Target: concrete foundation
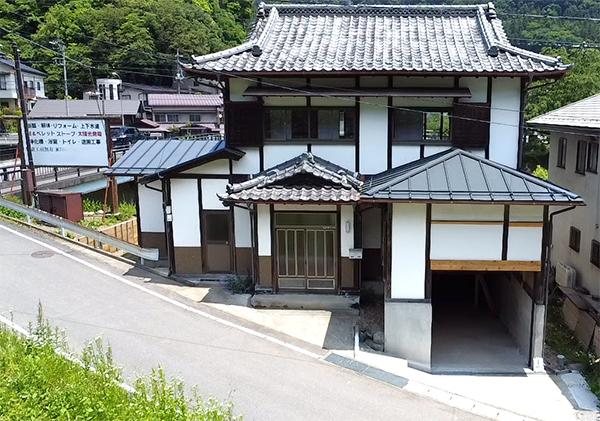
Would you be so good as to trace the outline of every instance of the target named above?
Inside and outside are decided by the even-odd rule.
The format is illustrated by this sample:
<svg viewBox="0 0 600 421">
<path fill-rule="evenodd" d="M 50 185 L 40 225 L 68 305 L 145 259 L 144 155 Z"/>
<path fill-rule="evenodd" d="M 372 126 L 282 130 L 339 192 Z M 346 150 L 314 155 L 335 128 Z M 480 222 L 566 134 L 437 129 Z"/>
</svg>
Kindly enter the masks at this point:
<svg viewBox="0 0 600 421">
<path fill-rule="evenodd" d="M 385 301 L 384 315 L 385 319 L 385 352 L 407 360 L 408 366 L 425 371 L 431 371 L 432 323 L 432 303 L 428 300 L 406 300 L 390 299 Z"/>
<path fill-rule="evenodd" d="M 543 355 L 545 331 L 545 305 L 534 304 L 533 307 L 532 334 L 531 345 L 531 359 L 530 363 L 534 371 L 544 372 L 545 371 L 543 363 Z"/>
</svg>

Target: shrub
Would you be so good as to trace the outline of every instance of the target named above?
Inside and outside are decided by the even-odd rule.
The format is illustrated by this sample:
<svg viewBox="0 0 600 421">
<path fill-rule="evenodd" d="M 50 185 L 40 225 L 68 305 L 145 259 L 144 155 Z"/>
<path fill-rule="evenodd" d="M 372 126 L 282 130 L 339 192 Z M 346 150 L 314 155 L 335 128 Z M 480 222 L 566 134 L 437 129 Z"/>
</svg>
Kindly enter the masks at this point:
<svg viewBox="0 0 600 421">
<path fill-rule="evenodd" d="M 227 284 L 228 289 L 235 294 L 254 294 L 254 284 L 253 280 L 251 276 L 242 276 L 236 275 L 228 279 Z"/>
<path fill-rule="evenodd" d="M 2 214 L 16 219 L 25 220 L 26 218 L 27 217 L 23 214 L 5 207 L 0 206 L 0 214 Z M 16 203 L 22 203 L 21 199 L 17 196 L 8 195 L 3 197 L 3 198 L 13 202 Z"/>
</svg>

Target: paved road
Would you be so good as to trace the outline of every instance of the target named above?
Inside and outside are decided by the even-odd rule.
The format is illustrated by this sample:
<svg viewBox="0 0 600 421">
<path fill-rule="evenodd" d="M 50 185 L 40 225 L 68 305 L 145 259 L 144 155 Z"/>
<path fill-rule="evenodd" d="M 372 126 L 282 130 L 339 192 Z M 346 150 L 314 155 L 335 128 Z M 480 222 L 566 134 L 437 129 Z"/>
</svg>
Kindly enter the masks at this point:
<svg viewBox="0 0 600 421">
<path fill-rule="evenodd" d="M 87 340 L 100 334 L 111 343 L 116 361 L 125 368 L 125 376 L 144 373 L 161 364 L 169 375 L 182 376 L 188 385 L 198 385 L 202 394 L 233 399 L 237 413 L 245 414 L 246 420 L 436 420 L 484 420 L 479 417 L 362 376 L 232 327 L 201 316 L 120 281 L 109 274 L 122 275 L 128 280 L 156 291 L 162 291 L 160 287 L 144 282 L 143 271 L 125 267 L 76 250 L 60 242 L 0 222 L 0 315 L 13 309 L 14 321 L 22 326 L 34 320 L 38 301 L 43 303 L 45 315 L 54 324 L 66 329 L 70 343 L 78 351 Z M 6 227 L 42 241 L 106 272 L 102 272 L 8 231 Z M 184 302 L 203 311 L 215 313 L 208 306 Z"/>
</svg>

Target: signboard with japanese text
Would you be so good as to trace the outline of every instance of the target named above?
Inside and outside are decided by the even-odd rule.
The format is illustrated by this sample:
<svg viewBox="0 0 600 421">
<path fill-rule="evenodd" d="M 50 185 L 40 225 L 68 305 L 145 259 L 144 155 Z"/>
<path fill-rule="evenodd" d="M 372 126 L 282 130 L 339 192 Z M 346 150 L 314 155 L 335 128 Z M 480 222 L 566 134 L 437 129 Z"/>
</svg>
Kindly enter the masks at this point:
<svg viewBox="0 0 600 421">
<path fill-rule="evenodd" d="M 31 144 L 34 166 L 48 166 L 57 167 L 61 166 L 92 167 L 109 167 L 109 149 L 107 143 L 107 130 L 106 121 L 101 119 L 75 119 L 64 118 L 60 119 L 29 119 L 28 127 Z"/>
</svg>

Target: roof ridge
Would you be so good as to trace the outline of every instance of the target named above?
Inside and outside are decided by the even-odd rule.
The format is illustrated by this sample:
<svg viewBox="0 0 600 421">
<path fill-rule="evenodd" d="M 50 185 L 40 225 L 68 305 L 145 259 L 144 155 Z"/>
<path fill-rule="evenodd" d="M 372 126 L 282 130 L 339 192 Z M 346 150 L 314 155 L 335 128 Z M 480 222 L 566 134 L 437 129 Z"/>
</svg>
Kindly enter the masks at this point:
<svg viewBox="0 0 600 421">
<path fill-rule="evenodd" d="M 401 5 L 391 4 L 386 5 L 380 4 L 361 4 L 353 5 L 331 4 L 304 4 L 296 3 L 286 4 L 282 3 L 276 4 L 269 4 L 261 3 L 264 11 L 269 12 L 274 9 L 287 10 L 285 9 L 325 10 L 338 11 L 375 10 L 420 11 L 433 11 L 443 10 L 466 11 L 475 11 L 482 7 L 490 9 L 493 8 L 493 3 L 478 3 L 462 5 L 450 4 Z"/>
</svg>

